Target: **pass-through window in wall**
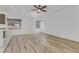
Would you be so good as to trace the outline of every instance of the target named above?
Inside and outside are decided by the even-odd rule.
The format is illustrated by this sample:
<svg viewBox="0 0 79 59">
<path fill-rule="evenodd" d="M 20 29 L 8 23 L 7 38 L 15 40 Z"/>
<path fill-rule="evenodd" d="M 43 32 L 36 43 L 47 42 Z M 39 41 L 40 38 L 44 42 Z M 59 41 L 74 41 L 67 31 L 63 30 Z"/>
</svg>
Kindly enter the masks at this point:
<svg viewBox="0 0 79 59">
<path fill-rule="evenodd" d="M 20 19 L 11 19 L 9 18 L 7 19 L 8 23 L 8 28 L 12 30 L 15 29 L 21 29 L 21 24 L 22 20 Z"/>
</svg>

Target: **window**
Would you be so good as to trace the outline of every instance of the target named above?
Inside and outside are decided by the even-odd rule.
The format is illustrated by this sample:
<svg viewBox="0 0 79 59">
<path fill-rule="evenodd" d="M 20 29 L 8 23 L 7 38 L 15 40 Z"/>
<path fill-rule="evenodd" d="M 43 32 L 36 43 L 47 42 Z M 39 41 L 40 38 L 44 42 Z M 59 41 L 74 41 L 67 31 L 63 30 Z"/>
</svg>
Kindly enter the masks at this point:
<svg viewBox="0 0 79 59">
<path fill-rule="evenodd" d="M 40 29 L 40 25 L 41 21 L 36 21 L 36 28 L 39 29 Z"/>
<path fill-rule="evenodd" d="M 44 29 L 45 27 L 44 28 L 45 23 L 44 25 L 45 22 L 43 20 L 40 20 L 36 21 L 36 29 Z"/>
</svg>

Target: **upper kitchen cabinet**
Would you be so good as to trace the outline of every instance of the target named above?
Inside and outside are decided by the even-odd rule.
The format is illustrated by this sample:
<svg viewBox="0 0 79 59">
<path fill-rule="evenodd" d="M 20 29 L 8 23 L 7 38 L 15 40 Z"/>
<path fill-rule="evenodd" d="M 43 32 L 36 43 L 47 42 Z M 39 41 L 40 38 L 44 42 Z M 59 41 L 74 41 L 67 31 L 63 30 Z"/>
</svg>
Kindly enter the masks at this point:
<svg viewBox="0 0 79 59">
<path fill-rule="evenodd" d="M 0 29 L 6 28 L 5 27 L 5 14 L 0 14 Z"/>
<path fill-rule="evenodd" d="M 0 24 L 5 24 L 5 15 L 4 14 L 0 14 Z"/>
</svg>

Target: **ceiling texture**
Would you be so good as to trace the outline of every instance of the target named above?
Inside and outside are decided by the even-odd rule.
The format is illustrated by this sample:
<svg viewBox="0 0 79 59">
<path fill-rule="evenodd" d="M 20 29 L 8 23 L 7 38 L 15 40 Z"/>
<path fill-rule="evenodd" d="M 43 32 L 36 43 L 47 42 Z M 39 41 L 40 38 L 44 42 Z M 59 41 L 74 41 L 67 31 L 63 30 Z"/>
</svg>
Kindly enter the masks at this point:
<svg viewBox="0 0 79 59">
<path fill-rule="evenodd" d="M 20 14 L 20 18 L 22 16 L 28 16 L 29 14 L 27 13 L 31 12 L 32 9 L 34 9 L 33 5 L 0 5 L 0 11 L 4 11 L 6 13 L 14 14 L 15 16 L 18 15 L 19 16 Z M 53 13 L 53 14 L 60 11 L 61 10 L 62 10 L 69 7 L 69 5 L 47 5 L 47 8 L 44 10 L 48 11 L 46 13 L 47 15 L 51 13 Z"/>
<path fill-rule="evenodd" d="M 15 11 L 20 12 L 26 12 L 31 11 L 34 7 L 31 5 L 0 5 L 0 9 L 1 8 L 6 11 L 10 11 L 15 12 Z M 47 12 L 55 12 L 57 10 L 68 7 L 70 5 L 47 5 L 47 9 L 46 7 Z"/>
</svg>

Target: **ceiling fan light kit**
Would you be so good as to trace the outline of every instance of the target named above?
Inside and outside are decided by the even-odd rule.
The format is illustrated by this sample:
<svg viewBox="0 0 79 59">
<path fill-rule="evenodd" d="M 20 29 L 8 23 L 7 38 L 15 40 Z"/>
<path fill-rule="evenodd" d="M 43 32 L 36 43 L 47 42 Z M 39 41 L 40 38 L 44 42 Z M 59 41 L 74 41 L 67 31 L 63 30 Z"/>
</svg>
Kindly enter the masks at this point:
<svg viewBox="0 0 79 59">
<path fill-rule="evenodd" d="M 34 8 L 36 8 L 31 11 L 36 11 L 37 13 L 46 12 L 48 12 L 44 9 L 48 7 L 45 5 L 34 5 Z"/>
</svg>

